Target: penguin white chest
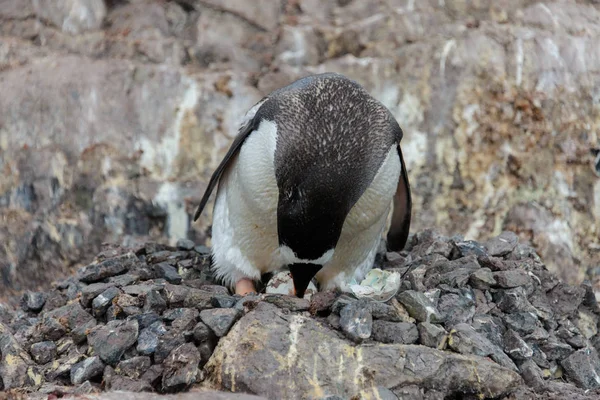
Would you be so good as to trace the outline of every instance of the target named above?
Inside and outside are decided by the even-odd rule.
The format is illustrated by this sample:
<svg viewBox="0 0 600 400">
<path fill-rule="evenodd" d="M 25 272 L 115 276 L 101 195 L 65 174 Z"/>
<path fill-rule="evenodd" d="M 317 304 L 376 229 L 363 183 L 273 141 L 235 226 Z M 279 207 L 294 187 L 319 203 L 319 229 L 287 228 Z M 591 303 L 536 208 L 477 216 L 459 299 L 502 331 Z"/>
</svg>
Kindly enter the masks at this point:
<svg viewBox="0 0 600 400">
<path fill-rule="evenodd" d="M 277 215 L 277 206 L 279 193 L 274 170 L 274 154 L 276 145 L 277 129 L 275 122 L 263 120 L 258 127 L 246 140 L 240 151 L 220 181 L 214 210 L 212 239 L 216 273 L 230 284 L 245 276 L 259 279 L 261 274 L 280 268 L 282 263 L 278 256 Z"/>
</svg>

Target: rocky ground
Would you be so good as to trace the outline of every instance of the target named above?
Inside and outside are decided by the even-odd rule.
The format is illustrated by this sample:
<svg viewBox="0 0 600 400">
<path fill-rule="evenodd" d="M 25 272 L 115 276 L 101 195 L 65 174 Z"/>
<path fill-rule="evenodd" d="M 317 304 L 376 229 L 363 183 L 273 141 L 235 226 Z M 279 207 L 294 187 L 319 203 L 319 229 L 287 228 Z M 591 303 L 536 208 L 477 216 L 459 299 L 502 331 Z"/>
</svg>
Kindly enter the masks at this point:
<svg viewBox="0 0 600 400">
<path fill-rule="evenodd" d="M 245 111 L 268 92 L 307 74 L 334 70 L 355 79 L 391 110 L 405 132 L 403 147 L 413 191 L 415 230 L 435 227 L 447 235 L 459 232 L 478 241 L 509 229 L 534 246 L 552 271 L 570 283 L 579 283 L 587 275 L 600 293 L 600 215 L 600 52 L 600 4 L 595 0 L 123 0 L 0 0 L 0 297 L 13 291 L 45 289 L 56 276 L 66 277 L 93 258 L 105 241 L 131 245 L 151 240 L 174 244 L 180 237 L 204 242 L 210 223 L 210 205 L 199 224 L 191 224 L 191 217 L 211 173 L 228 147 Z"/>
<path fill-rule="evenodd" d="M 240 298 L 215 282 L 211 274 L 208 248 L 183 239 L 174 247 L 152 243 L 130 248 L 107 245 L 94 262 L 78 270 L 74 276 L 55 284 L 50 291 L 24 293 L 19 309 L 0 305 L 0 390 L 0 398 L 62 398 L 113 399 L 117 390 L 119 399 L 150 398 L 148 392 L 165 395 L 191 391 L 201 399 L 251 399 L 256 397 L 234 397 L 226 392 L 239 392 L 270 399 L 399 399 L 432 400 L 455 399 L 597 399 L 600 394 L 599 326 L 600 309 L 589 283 L 571 287 L 550 273 L 533 249 L 519 242 L 515 234 L 508 231 L 483 243 L 422 231 L 411 237 L 407 249 L 400 253 L 381 253 L 375 267 L 405 273 L 399 292 L 385 304 L 334 292 L 319 292 L 309 300 L 264 293 Z"/>
</svg>

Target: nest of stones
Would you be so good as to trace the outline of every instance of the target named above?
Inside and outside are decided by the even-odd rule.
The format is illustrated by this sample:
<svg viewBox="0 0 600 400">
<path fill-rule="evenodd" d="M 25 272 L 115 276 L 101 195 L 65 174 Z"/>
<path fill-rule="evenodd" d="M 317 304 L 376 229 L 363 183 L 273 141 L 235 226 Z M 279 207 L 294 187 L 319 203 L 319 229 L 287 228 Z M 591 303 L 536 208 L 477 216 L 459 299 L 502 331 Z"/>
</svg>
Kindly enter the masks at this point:
<svg viewBox="0 0 600 400">
<path fill-rule="evenodd" d="M 58 283 L 48 292 L 24 293 L 19 311 L 0 305 L 0 390 L 37 393 L 41 395 L 121 390 L 140 392 L 180 392 L 203 382 L 209 373 L 204 368 L 219 342 L 237 321 L 261 302 L 271 303 L 284 312 L 308 315 L 337 335 L 355 343 L 384 343 L 415 344 L 450 352 L 486 357 L 522 376 L 524 391 L 540 393 L 562 392 L 600 394 L 600 364 L 597 353 L 600 340 L 598 333 L 599 309 L 591 285 L 569 286 L 549 272 L 531 247 L 519 243 L 516 235 L 507 231 L 485 243 L 445 237 L 428 230 L 412 236 L 406 249 L 399 253 L 380 253 L 375 267 L 396 270 L 405 276 L 396 296 L 385 303 L 356 298 L 337 292 L 319 292 L 309 300 L 280 295 L 262 294 L 243 297 L 232 295 L 211 276 L 209 248 L 182 239 L 175 248 L 152 243 L 131 250 L 112 245 L 99 254 L 93 263 L 80 269 L 75 276 Z M 438 397 L 472 392 L 465 387 Z M 421 388 L 422 394 L 433 393 L 435 388 Z M 502 397 L 515 395 L 513 390 Z"/>
</svg>

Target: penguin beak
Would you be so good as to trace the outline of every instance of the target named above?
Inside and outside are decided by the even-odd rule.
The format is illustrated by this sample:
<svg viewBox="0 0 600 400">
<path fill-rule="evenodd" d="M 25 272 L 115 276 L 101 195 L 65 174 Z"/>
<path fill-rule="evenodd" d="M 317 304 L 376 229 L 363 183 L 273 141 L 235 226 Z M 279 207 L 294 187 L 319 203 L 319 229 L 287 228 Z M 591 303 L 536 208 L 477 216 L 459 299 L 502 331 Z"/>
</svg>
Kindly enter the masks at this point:
<svg viewBox="0 0 600 400">
<path fill-rule="evenodd" d="M 289 266 L 293 281 L 294 284 L 295 294 L 298 298 L 303 298 L 306 290 L 312 279 L 318 272 L 323 266 L 318 264 L 302 263 L 297 264 L 293 264 Z"/>
</svg>

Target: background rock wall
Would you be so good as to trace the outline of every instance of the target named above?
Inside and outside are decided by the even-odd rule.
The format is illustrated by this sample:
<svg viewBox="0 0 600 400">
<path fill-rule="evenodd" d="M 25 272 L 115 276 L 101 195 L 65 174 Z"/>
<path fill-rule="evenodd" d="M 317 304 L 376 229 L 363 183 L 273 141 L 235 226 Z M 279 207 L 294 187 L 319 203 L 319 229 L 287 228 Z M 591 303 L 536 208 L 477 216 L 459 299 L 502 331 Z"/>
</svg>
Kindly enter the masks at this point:
<svg viewBox="0 0 600 400">
<path fill-rule="evenodd" d="M 334 70 L 354 78 L 391 109 L 405 132 L 403 147 L 412 185 L 414 204 L 414 230 L 433 227 L 446 234 L 482 240 L 511 228 L 535 246 L 550 268 L 572 283 L 600 273 L 600 6 L 599 1 L 462 0 L 255 0 L 251 2 L 239 0 L 0 0 L 0 293 L 42 286 L 91 260 L 102 242 L 113 241 L 129 244 L 150 240 L 173 242 L 182 237 L 203 241 L 210 223 L 210 207 L 199 223 L 191 225 L 191 216 L 212 171 L 228 147 L 246 110 L 270 91 L 307 74 Z"/>
</svg>

